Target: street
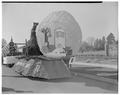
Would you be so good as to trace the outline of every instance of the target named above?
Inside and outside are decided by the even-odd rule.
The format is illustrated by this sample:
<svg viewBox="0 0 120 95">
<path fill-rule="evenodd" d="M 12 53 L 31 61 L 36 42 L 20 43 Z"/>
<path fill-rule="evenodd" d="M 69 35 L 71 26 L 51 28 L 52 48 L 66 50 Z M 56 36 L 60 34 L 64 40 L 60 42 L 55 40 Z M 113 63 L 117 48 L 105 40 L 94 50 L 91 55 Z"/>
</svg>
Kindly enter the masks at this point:
<svg viewBox="0 0 120 95">
<path fill-rule="evenodd" d="M 92 79 L 83 77 L 82 76 L 78 76 L 72 75 L 72 77 L 68 79 L 69 78 L 63 79 L 54 79 L 50 80 L 34 78 L 28 78 L 21 76 L 12 70 L 12 68 L 9 68 L 5 66 L 2 66 L 2 92 L 5 93 L 117 93 L 117 85 L 115 85 L 108 83 Z"/>
</svg>

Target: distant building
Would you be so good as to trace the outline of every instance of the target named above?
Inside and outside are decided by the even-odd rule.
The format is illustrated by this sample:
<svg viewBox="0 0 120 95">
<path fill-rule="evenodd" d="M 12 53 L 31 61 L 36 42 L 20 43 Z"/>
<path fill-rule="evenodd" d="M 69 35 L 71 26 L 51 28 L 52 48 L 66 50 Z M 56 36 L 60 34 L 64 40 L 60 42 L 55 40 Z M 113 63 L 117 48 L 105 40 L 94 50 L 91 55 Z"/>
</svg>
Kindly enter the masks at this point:
<svg viewBox="0 0 120 95">
<path fill-rule="evenodd" d="M 109 55 L 112 56 L 118 56 L 118 44 L 114 43 L 112 44 L 110 44 L 109 47 Z"/>
</svg>

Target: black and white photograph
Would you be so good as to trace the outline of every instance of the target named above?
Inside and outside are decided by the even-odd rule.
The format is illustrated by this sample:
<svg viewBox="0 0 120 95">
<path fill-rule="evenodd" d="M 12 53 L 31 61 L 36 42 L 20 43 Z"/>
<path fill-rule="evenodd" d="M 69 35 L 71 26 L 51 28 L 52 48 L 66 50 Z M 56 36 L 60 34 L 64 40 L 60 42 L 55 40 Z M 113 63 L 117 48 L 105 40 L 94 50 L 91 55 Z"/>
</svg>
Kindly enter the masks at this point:
<svg viewBox="0 0 120 95">
<path fill-rule="evenodd" d="M 80 94 L 84 93 L 89 94 L 93 93 L 96 94 L 104 93 L 111 94 L 118 94 L 118 62 L 118 46 L 119 40 L 118 33 L 118 2 L 116 1 L 79 1 L 16 1 L 2 1 L 2 30 L 1 47 L 2 54 L 1 52 L 2 89 L 2 94 L 40 94 L 44 93 L 48 94 L 52 93 L 61 94 Z"/>
</svg>

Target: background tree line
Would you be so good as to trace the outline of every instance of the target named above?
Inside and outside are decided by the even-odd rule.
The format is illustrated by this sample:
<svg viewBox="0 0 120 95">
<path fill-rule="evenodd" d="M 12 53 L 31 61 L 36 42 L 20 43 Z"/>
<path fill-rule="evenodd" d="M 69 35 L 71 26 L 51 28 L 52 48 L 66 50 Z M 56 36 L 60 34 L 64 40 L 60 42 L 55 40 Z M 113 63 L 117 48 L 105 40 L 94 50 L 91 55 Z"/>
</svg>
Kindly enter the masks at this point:
<svg viewBox="0 0 120 95">
<path fill-rule="evenodd" d="M 104 36 L 101 38 L 94 39 L 93 37 L 89 37 L 86 41 L 83 41 L 80 47 L 79 51 L 81 52 L 92 51 L 96 51 L 105 50 L 105 48 L 110 48 L 109 47 L 109 45 L 112 44 L 118 44 L 118 40 L 115 40 L 115 37 L 113 33 L 110 33 L 105 39 L 105 36 Z M 106 47 L 106 46 L 107 46 L 108 47 Z"/>
</svg>

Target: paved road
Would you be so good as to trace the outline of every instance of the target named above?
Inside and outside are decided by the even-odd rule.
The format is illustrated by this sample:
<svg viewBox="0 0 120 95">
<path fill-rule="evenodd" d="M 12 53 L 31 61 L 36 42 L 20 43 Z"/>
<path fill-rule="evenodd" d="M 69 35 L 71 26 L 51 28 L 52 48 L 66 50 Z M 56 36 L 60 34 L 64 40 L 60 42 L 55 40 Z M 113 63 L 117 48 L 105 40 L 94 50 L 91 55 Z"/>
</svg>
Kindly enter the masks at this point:
<svg viewBox="0 0 120 95">
<path fill-rule="evenodd" d="M 3 93 L 117 93 L 117 87 L 116 85 L 110 84 L 103 82 L 95 80 L 73 75 L 72 78 L 68 79 L 58 79 L 50 80 L 40 79 L 26 78 L 21 76 L 17 74 L 10 68 L 3 66 L 2 67 L 2 89 Z"/>
</svg>

